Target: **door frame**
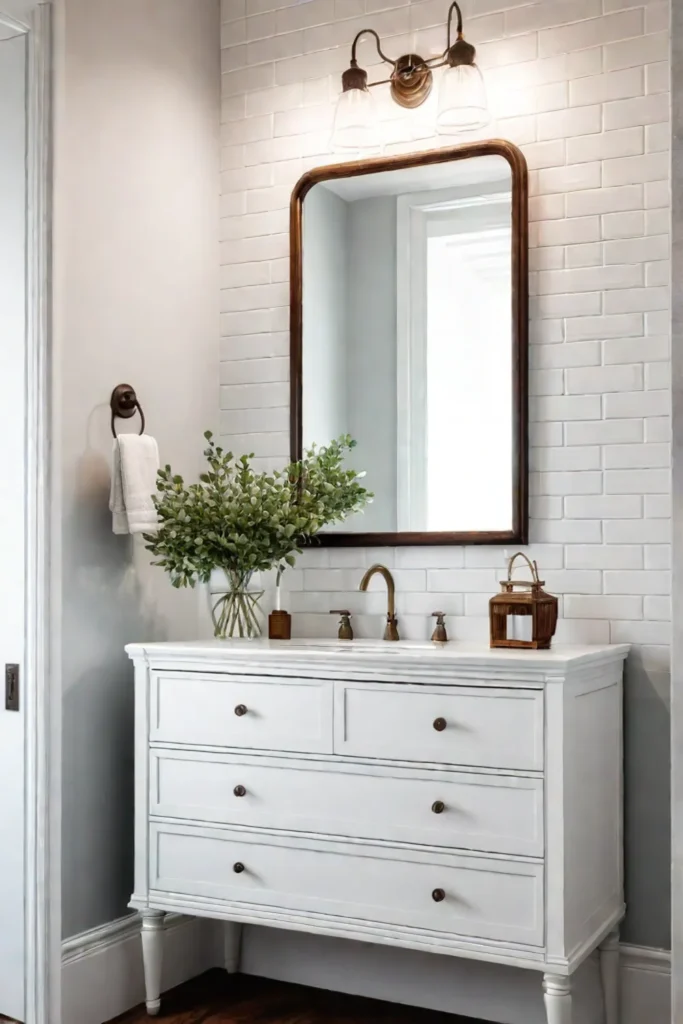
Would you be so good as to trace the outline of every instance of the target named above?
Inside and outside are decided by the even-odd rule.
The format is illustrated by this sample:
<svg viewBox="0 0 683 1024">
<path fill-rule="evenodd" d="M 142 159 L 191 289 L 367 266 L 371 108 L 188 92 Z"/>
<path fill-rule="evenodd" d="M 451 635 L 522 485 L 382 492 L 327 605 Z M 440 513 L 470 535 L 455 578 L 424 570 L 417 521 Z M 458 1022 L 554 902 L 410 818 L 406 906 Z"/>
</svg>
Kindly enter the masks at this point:
<svg viewBox="0 0 683 1024">
<path fill-rule="evenodd" d="M 672 1020 L 677 1020 L 683 1012 L 683 814 L 680 809 L 683 796 L 683 693 L 681 681 L 681 667 L 683 663 L 683 629 L 680 618 L 683 613 L 683 508 L 681 502 L 683 495 L 683 301 L 674 285 L 683 270 L 683 169 L 680 162 L 683 157 L 683 60 L 678 42 L 683 28 L 683 5 L 674 1 L 671 5 L 671 102 L 672 106 L 671 139 L 672 144 L 671 291 L 672 425 L 672 613 L 671 686 L 671 739 L 672 785 L 671 804 L 672 826 Z"/>
<path fill-rule="evenodd" d="M 52 180 L 52 6 L 50 0 L 0 0 L 3 21 L 27 35 L 28 66 L 27 79 L 27 198 L 26 461 L 26 568 L 25 646 L 22 689 L 25 729 L 25 1024 L 60 1024 L 61 926 L 60 887 L 60 738 L 61 706 L 57 660 L 52 655 L 53 636 L 50 619 L 52 509 L 51 500 L 51 252 Z"/>
</svg>

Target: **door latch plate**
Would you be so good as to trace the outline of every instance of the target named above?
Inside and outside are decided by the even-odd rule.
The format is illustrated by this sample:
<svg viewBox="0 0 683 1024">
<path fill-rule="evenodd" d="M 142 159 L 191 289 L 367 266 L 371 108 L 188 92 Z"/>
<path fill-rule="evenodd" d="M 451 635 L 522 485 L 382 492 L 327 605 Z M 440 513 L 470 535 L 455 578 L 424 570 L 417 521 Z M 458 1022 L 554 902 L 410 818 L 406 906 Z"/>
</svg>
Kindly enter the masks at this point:
<svg viewBox="0 0 683 1024">
<path fill-rule="evenodd" d="M 19 711 L 19 694 L 20 668 L 18 664 L 6 664 L 5 669 L 5 709 L 8 711 Z"/>
</svg>

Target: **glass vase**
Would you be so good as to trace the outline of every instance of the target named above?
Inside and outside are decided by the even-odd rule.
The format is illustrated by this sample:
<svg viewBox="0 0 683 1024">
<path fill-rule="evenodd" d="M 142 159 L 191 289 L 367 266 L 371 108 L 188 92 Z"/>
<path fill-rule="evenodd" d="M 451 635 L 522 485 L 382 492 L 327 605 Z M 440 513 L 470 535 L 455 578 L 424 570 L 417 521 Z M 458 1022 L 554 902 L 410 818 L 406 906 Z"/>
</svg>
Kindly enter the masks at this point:
<svg viewBox="0 0 683 1024">
<path fill-rule="evenodd" d="M 225 574 L 228 585 L 227 592 L 219 596 L 212 605 L 212 614 L 215 637 L 219 639 L 242 638 L 250 639 L 259 637 L 262 633 L 263 614 L 260 605 L 264 591 L 250 588 L 252 573 L 240 573 L 226 570 Z"/>
</svg>

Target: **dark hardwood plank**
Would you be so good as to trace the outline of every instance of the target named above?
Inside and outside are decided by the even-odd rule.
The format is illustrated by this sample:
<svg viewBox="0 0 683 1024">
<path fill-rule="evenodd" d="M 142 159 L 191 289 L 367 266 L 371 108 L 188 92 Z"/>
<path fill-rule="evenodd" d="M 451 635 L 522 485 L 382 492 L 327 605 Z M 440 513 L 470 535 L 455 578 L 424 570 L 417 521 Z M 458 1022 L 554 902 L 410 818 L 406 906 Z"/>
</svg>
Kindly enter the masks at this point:
<svg viewBox="0 0 683 1024">
<path fill-rule="evenodd" d="M 224 971 L 214 970 L 162 997 L 162 1013 L 155 1019 L 166 1024 L 478 1024 L 462 1017 L 372 1000 L 242 975 L 229 977 Z M 116 1024 L 141 1024 L 152 1021 L 142 1006 L 116 1019 Z"/>
</svg>

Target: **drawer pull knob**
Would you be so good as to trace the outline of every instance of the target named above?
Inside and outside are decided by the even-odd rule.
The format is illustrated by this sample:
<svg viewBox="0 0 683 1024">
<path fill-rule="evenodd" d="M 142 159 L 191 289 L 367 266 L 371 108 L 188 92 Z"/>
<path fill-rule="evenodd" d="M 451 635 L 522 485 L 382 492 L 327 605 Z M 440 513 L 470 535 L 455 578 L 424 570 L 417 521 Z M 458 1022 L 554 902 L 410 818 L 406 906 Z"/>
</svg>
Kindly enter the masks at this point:
<svg viewBox="0 0 683 1024">
<path fill-rule="evenodd" d="M 246 794 L 246 789 L 242 784 L 235 786 L 233 792 L 236 797 L 244 797 Z"/>
<path fill-rule="evenodd" d="M 236 862 L 233 867 L 233 871 L 236 873 L 243 873 L 245 870 L 245 865 L 240 862 Z"/>
<path fill-rule="evenodd" d="M 446 897 L 446 894 L 444 890 L 440 888 L 438 888 L 432 891 L 432 898 L 435 902 L 439 903 L 444 901 Z"/>
<path fill-rule="evenodd" d="M 235 707 L 235 716 L 241 717 L 247 714 L 247 708 L 245 704 L 240 704 Z"/>
<path fill-rule="evenodd" d="M 445 718 L 441 717 L 434 720 L 433 727 L 437 732 L 442 732 L 446 729 L 447 723 Z"/>
<path fill-rule="evenodd" d="M 445 805 L 443 801 L 437 800 L 432 804 L 432 808 L 433 813 L 438 814 L 442 814 L 445 809 Z"/>
</svg>

